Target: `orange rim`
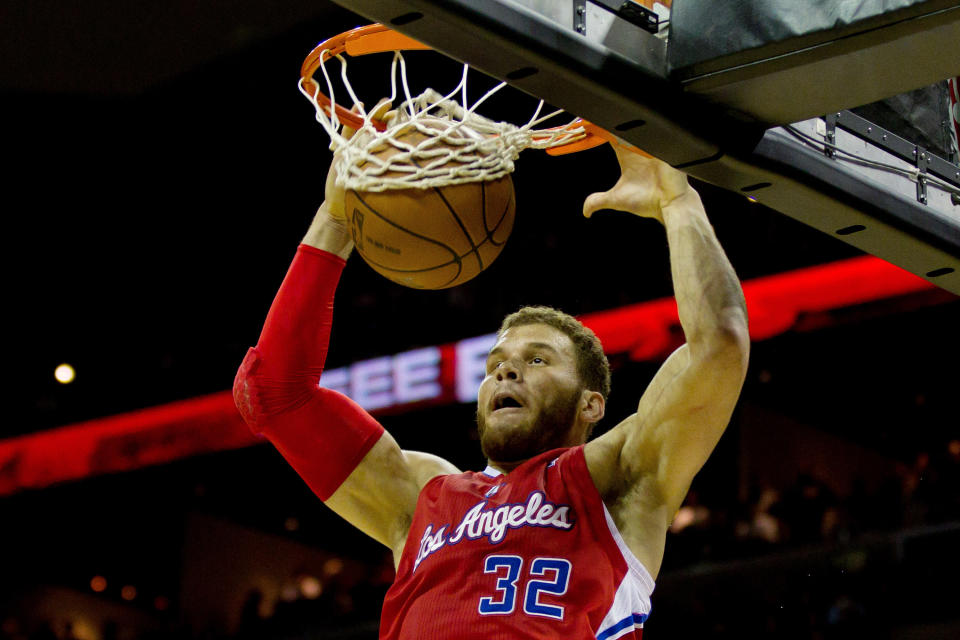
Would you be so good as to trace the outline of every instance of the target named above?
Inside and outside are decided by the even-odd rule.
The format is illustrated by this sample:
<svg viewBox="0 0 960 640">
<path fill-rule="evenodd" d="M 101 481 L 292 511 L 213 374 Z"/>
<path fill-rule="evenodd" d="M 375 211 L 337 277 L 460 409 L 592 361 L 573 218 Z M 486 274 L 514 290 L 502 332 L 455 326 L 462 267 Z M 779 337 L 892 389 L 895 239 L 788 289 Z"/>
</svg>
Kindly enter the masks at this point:
<svg viewBox="0 0 960 640">
<path fill-rule="evenodd" d="M 581 126 L 585 129 L 585 137 L 573 142 L 547 149 L 547 154 L 555 156 L 564 155 L 590 149 L 607 143 L 649 158 L 654 157 L 639 148 L 619 139 L 608 131 L 582 118 L 578 119 L 566 127 L 558 128 L 575 128 Z"/>
<path fill-rule="evenodd" d="M 317 101 L 329 114 L 331 101 L 314 79 L 314 75 L 326 61 L 344 53 L 355 56 L 394 51 L 417 50 L 431 50 L 429 46 L 380 24 L 376 23 L 344 32 L 317 45 L 304 60 L 300 72 L 302 84 L 305 90 L 315 96 Z M 636 152 L 644 153 L 635 147 L 623 145 L 609 132 L 585 120 L 579 118 L 569 124 L 536 132 L 545 136 L 555 132 L 584 126 L 586 136 L 574 142 L 547 149 L 549 155 L 563 155 L 589 149 L 608 142 L 622 146 Z M 339 121 L 354 129 L 360 129 L 364 124 L 364 118 L 340 105 L 336 105 L 334 110 Z M 385 130 L 386 125 L 382 120 L 372 119 L 371 124 L 379 131 Z"/>
<path fill-rule="evenodd" d="M 342 33 L 319 44 L 308 54 L 301 68 L 301 81 L 305 90 L 316 96 L 317 102 L 329 113 L 331 101 L 312 77 L 326 61 L 343 53 L 354 56 L 401 50 L 430 50 L 430 47 L 379 24 L 371 24 Z M 362 127 L 364 122 L 362 117 L 340 105 L 336 105 L 335 110 L 338 120 L 355 129 Z M 381 132 L 385 129 L 385 123 L 379 120 L 371 120 L 372 125 Z"/>
</svg>

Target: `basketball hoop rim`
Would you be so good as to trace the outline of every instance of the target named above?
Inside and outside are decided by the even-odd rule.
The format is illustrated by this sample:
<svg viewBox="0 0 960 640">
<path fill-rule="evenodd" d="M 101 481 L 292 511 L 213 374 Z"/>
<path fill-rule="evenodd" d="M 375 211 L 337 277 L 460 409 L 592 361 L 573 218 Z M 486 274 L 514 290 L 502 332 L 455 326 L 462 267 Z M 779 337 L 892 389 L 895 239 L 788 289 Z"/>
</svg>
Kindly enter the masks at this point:
<svg viewBox="0 0 960 640">
<path fill-rule="evenodd" d="M 352 29 L 332 37 L 317 45 L 306 57 L 301 67 L 300 80 L 303 89 L 314 96 L 317 103 L 329 113 L 331 101 L 314 79 L 314 75 L 326 61 L 345 53 L 351 56 L 357 56 L 394 51 L 421 50 L 432 50 L 433 48 L 381 24 L 376 23 Z M 546 150 L 549 155 L 562 155 L 588 149 L 607 143 L 622 144 L 614 135 L 600 127 L 577 117 L 573 122 L 562 126 L 544 129 L 539 132 L 548 135 L 553 132 L 580 127 L 584 128 L 585 136 L 578 140 Z M 339 121 L 354 129 L 359 129 L 366 124 L 362 116 L 339 105 L 335 105 L 334 110 Z M 370 119 L 369 123 L 378 131 L 385 131 L 387 124 L 382 120 Z"/>
<path fill-rule="evenodd" d="M 317 102 L 328 111 L 332 102 L 312 77 L 327 60 L 345 53 L 351 56 L 356 56 L 393 51 L 416 50 L 430 50 L 430 47 L 378 23 L 374 23 L 341 33 L 317 45 L 307 56 L 302 64 L 300 74 L 303 87 L 316 97 Z M 335 105 L 336 117 L 343 123 L 355 130 L 364 126 L 364 118 L 340 105 Z M 379 131 L 385 130 L 387 124 L 377 119 L 371 119 L 370 123 Z"/>
</svg>

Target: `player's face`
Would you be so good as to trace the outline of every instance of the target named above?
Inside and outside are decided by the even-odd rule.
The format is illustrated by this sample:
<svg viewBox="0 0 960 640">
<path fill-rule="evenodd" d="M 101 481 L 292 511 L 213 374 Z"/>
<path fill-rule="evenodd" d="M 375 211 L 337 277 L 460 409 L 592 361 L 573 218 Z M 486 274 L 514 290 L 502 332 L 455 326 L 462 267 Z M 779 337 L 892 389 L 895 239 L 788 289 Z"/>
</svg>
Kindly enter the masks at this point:
<svg viewBox="0 0 960 640">
<path fill-rule="evenodd" d="M 583 393 L 583 386 L 578 374 L 573 343 L 563 332 L 544 324 L 532 324 L 510 328 L 504 332 L 492 349 L 487 360 L 485 377 L 479 389 L 477 419 L 482 449 L 488 459 L 499 462 L 515 462 L 527 459 L 552 448 L 574 445 L 572 432 Z"/>
</svg>

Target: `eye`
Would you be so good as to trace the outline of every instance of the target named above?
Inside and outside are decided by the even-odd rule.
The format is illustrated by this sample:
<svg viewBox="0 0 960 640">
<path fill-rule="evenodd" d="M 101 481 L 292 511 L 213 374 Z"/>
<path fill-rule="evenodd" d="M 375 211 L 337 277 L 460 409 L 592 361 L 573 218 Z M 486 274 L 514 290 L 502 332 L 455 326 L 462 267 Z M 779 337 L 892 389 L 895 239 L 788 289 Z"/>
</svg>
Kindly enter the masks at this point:
<svg viewBox="0 0 960 640">
<path fill-rule="evenodd" d="M 546 364 L 546 362 L 542 357 L 536 356 L 531 359 L 531 363 L 534 364 Z"/>
</svg>

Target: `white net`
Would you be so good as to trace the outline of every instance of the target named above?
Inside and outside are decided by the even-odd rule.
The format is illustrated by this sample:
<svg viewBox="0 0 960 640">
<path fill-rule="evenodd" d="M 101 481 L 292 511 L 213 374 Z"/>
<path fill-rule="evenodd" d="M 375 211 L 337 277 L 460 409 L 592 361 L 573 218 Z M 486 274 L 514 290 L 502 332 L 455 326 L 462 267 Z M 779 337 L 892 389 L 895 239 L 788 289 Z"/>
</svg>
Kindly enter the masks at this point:
<svg viewBox="0 0 960 640">
<path fill-rule="evenodd" d="M 520 151 L 529 148 L 545 149 L 571 143 L 585 137 L 585 130 L 574 122 L 562 127 L 539 129 L 535 127 L 564 112 L 557 111 L 541 116 L 544 103 L 541 99 L 532 117 L 523 125 L 493 121 L 477 113 L 476 109 L 507 83 L 499 84 L 469 106 L 467 98 L 468 65 L 464 65 L 461 80 L 454 90 L 444 96 L 431 88 L 416 96 L 411 96 L 406 73 L 406 64 L 401 52 L 395 51 L 391 66 L 391 105 L 396 101 L 399 75 L 404 100 L 385 117 L 386 129 L 379 132 L 373 124 L 374 112 L 365 110 L 347 78 L 347 59 L 342 55 L 335 56 L 341 64 L 341 80 L 364 123 L 353 136 L 344 135 L 343 127 L 335 111 L 336 101 L 334 87 L 325 65 L 320 66 L 326 81 L 330 106 L 326 107 L 318 101 L 319 87 L 316 83 L 311 93 L 301 78 L 299 86 L 301 92 L 315 106 L 316 118 L 330 136 L 339 184 L 348 189 L 371 192 L 395 189 L 428 188 L 473 182 L 495 180 L 512 172 Z"/>
</svg>

